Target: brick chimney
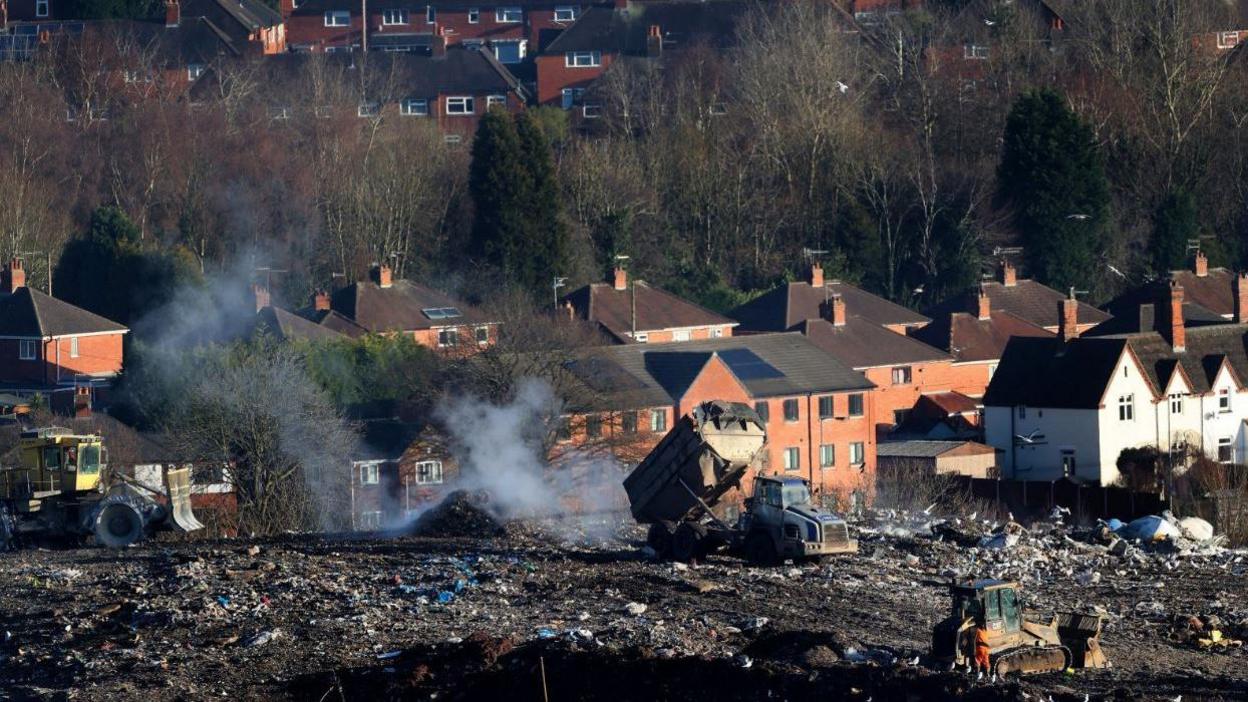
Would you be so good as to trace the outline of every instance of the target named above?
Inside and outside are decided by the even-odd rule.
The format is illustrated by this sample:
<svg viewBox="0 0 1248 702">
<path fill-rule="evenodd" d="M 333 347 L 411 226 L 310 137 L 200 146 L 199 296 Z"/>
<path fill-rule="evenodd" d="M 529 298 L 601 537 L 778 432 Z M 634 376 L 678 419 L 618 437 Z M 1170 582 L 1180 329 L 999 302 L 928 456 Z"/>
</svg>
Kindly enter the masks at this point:
<svg viewBox="0 0 1248 702">
<path fill-rule="evenodd" d="M 331 309 L 331 299 L 329 293 L 324 290 L 318 289 L 313 293 L 311 301 L 314 311 L 327 311 Z"/>
<path fill-rule="evenodd" d="M 1068 297 L 1058 302 L 1059 321 L 1058 328 L 1058 336 L 1064 344 L 1078 337 L 1078 303 L 1073 290 Z"/>
<path fill-rule="evenodd" d="M 13 293 L 25 286 L 25 273 L 22 260 L 17 257 L 13 257 L 0 275 L 0 286 L 4 293 Z"/>
<path fill-rule="evenodd" d="M 627 289 L 627 271 L 621 267 L 618 266 L 614 268 L 613 277 L 613 288 L 618 291 L 622 291 Z"/>
<path fill-rule="evenodd" d="M 1238 324 L 1248 323 L 1248 273 L 1236 273 L 1233 283 L 1233 321 Z"/>
<path fill-rule="evenodd" d="M 573 321 L 576 317 L 576 311 L 574 306 L 571 301 L 565 301 L 562 307 L 562 309 L 568 321 Z"/>
<path fill-rule="evenodd" d="M 1203 252 L 1198 250 L 1195 255 L 1194 272 L 1197 277 L 1207 277 L 1208 273 L 1208 262 L 1207 257 Z"/>
<path fill-rule="evenodd" d="M 646 52 L 648 57 L 659 57 L 662 53 L 662 33 L 660 25 L 649 25 L 646 41 Z"/>
<path fill-rule="evenodd" d="M 1184 295 L 1182 286 L 1175 281 L 1171 281 L 1168 290 L 1168 304 L 1165 304 L 1166 314 L 1166 328 L 1168 339 L 1171 343 L 1173 351 L 1178 352 L 1185 351 L 1185 330 L 1183 314 L 1183 305 Z"/>
<path fill-rule="evenodd" d="M 835 326 L 844 326 L 846 322 L 846 307 L 842 295 L 838 293 L 833 293 L 828 300 L 825 300 L 820 306 L 821 317 Z"/>
<path fill-rule="evenodd" d="M 251 287 L 254 298 L 255 306 L 255 311 L 258 312 L 267 307 L 271 306 L 271 294 L 267 287 L 258 283 L 253 283 Z"/>
<path fill-rule="evenodd" d="M 180 7 L 179 0 L 165 0 L 166 14 L 166 28 L 177 28 L 180 24 Z"/>
<path fill-rule="evenodd" d="M 823 270 L 819 263 L 813 263 L 811 267 L 810 278 L 810 285 L 815 288 L 823 288 L 825 284 Z"/>
<path fill-rule="evenodd" d="M 295 8 L 295 4 L 294 0 L 279 0 L 278 4 L 279 13 L 284 20 L 289 18 L 293 13 Z"/>
<path fill-rule="evenodd" d="M 444 26 L 438 25 L 432 38 L 430 48 L 431 56 L 436 58 L 441 57 L 445 57 L 447 52 L 447 45 L 446 30 Z"/>
<path fill-rule="evenodd" d="M 1003 259 L 1001 262 L 1001 267 L 1000 272 L 1002 285 L 1009 287 L 1015 286 L 1017 281 L 1016 274 L 1016 270 L 1013 264 L 1008 261 Z"/>
<path fill-rule="evenodd" d="M 390 268 L 383 264 L 374 264 L 370 270 L 370 280 L 382 288 L 389 288 L 392 284 L 392 273 Z"/>
<path fill-rule="evenodd" d="M 80 418 L 90 417 L 92 413 L 92 406 L 91 388 L 88 386 L 76 386 L 73 407 L 73 417 Z"/>
<path fill-rule="evenodd" d="M 977 319 L 982 320 L 989 320 L 991 317 L 991 307 L 990 298 L 986 291 L 986 287 L 981 284 L 978 289 L 976 296 L 976 303 L 975 310 L 977 315 Z"/>
</svg>

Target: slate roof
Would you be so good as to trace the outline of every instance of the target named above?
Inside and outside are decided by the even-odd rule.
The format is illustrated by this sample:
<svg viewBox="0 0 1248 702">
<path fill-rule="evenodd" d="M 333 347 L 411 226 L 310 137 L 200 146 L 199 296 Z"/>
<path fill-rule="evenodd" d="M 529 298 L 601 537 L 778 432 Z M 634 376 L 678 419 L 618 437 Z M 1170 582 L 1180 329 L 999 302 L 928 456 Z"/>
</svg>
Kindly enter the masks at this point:
<svg viewBox="0 0 1248 702">
<path fill-rule="evenodd" d="M 368 5 L 370 12 L 394 8 L 406 8 L 410 10 L 414 23 L 417 12 L 421 13 L 420 19 L 423 23 L 423 10 L 428 5 L 444 10 L 478 8 L 491 11 L 498 6 L 518 6 L 526 9 L 539 8 L 551 8 L 569 4 L 567 0 L 508 0 L 485 5 L 477 0 L 421 0 L 417 2 L 410 0 L 370 0 Z M 359 12 L 360 4 L 351 0 L 303 0 L 293 12 L 294 16 L 307 15 L 319 15 L 328 10 L 348 10 L 355 14 Z"/>
<path fill-rule="evenodd" d="M 409 280 L 394 280 L 390 287 L 383 288 L 375 283 L 360 281 L 335 291 L 331 296 L 331 309 L 367 330 L 375 333 L 432 329 L 469 324 L 483 324 L 491 321 L 478 310 L 441 292 Z M 439 319 L 432 318 L 424 311 L 438 308 L 455 308 L 461 313 L 458 317 Z M 324 317 L 318 314 L 315 318 L 319 323 Z"/>
<path fill-rule="evenodd" d="M 310 321 L 340 334 L 353 338 L 357 338 L 367 335 L 370 331 L 347 317 L 333 310 L 316 310 L 309 307 L 296 313 Z"/>
<path fill-rule="evenodd" d="M 592 391 L 591 404 L 605 408 L 623 409 L 674 405 L 683 396 L 693 381 L 712 358 L 747 351 L 779 372 L 776 377 L 737 377 L 751 395 L 758 398 L 872 389 L 876 387 L 863 375 L 840 362 L 798 333 L 757 335 L 661 344 L 632 344 L 593 349 L 568 364 L 568 370 Z"/>
<path fill-rule="evenodd" d="M 1014 285 L 1007 286 L 997 281 L 983 281 L 982 287 L 989 297 L 991 311 L 1005 311 L 1036 326 L 1054 329 L 1059 325 L 1058 304 L 1068 295 L 1033 280 L 1019 278 Z M 1109 314 L 1081 301 L 1078 308 L 1078 324 L 1083 327 L 1101 323 L 1109 319 Z M 966 310 L 965 298 L 954 297 L 928 310 L 927 314 L 934 318 L 953 312 Z"/>
<path fill-rule="evenodd" d="M 125 20 L 102 20 L 85 22 L 86 35 L 96 34 L 134 43 L 144 56 L 150 56 L 159 64 L 170 66 L 184 66 L 191 63 L 207 63 L 219 56 L 241 56 L 241 45 L 237 45 L 226 32 L 205 17 L 188 17 L 184 15 L 178 27 L 166 27 L 163 22 L 152 22 Z"/>
<path fill-rule="evenodd" d="M 281 340 L 301 340 L 318 341 L 343 339 L 344 335 L 330 327 L 278 307 L 268 306 L 257 312 L 253 331 L 264 330 Z"/>
<path fill-rule="evenodd" d="M 1205 276 L 1199 276 L 1192 270 L 1171 271 L 1165 280 L 1153 281 L 1128 290 L 1105 305 L 1105 309 L 1115 316 L 1135 316 L 1132 311 L 1142 304 L 1157 303 L 1166 300 L 1168 281 L 1177 282 L 1184 290 L 1184 319 L 1199 324 L 1224 322 L 1232 317 L 1234 310 L 1233 283 L 1236 273 L 1223 268 L 1210 268 Z"/>
<path fill-rule="evenodd" d="M 855 315 L 847 315 L 844 325 L 837 326 L 824 319 L 805 320 L 796 327 L 820 348 L 847 365 L 856 369 L 917 363 L 928 361 L 952 361 L 952 356 L 927 344 L 895 332 Z"/>
<path fill-rule="evenodd" d="M 122 325 L 66 302 L 47 295 L 24 285 L 12 294 L 0 294 L 0 336 L 39 338 L 108 332 L 125 333 L 129 330 Z"/>
<path fill-rule="evenodd" d="M 954 450 L 966 447 L 978 450 L 978 453 L 989 454 L 995 454 L 995 448 L 972 441 L 954 440 L 945 441 L 935 440 L 904 440 L 902 441 L 885 441 L 877 443 L 877 457 L 922 458 L 934 458 Z"/>
<path fill-rule="evenodd" d="M 637 332 L 646 332 L 667 329 L 712 326 L 736 326 L 737 322 L 659 288 L 652 287 L 641 281 L 636 281 L 627 290 L 616 290 L 612 284 L 596 283 L 584 286 L 565 296 L 563 300 L 572 304 L 578 318 L 597 323 L 621 341 L 627 342 L 631 339 L 633 303 L 635 298 Z"/>
<path fill-rule="evenodd" d="M 241 48 L 249 39 L 249 35 L 256 33 L 262 29 L 282 24 L 283 20 L 280 13 L 258 0 L 182 0 L 181 7 L 182 21 L 195 17 L 202 17 L 230 38 L 234 45 Z"/>
<path fill-rule="evenodd" d="M 1106 311 L 1113 315 L 1110 319 L 1085 332 L 1084 335 L 1098 336 L 1160 330 L 1158 325 L 1165 322 L 1164 316 L 1158 313 L 1158 303 L 1168 306 L 1168 302 L 1161 303 L 1163 293 L 1168 295 L 1168 289 L 1164 283 L 1153 283 L 1124 293 L 1105 305 Z M 1183 308 L 1184 325 L 1189 328 L 1228 323 L 1229 319 L 1213 312 L 1197 303 L 1186 301 L 1186 293 Z"/>
<path fill-rule="evenodd" d="M 992 310 L 987 320 L 980 320 L 977 315 L 964 312 L 952 312 L 939 315 L 928 325 L 912 332 L 912 337 L 929 345 L 950 352 L 957 362 L 989 361 L 999 359 L 1011 337 L 1019 336 L 1052 338 L 1053 334 L 1008 312 Z"/>
<path fill-rule="evenodd" d="M 748 6 L 745 2 L 734 0 L 678 0 L 630 3 L 626 9 L 598 6 L 591 6 L 541 52 L 546 55 L 556 55 L 571 51 L 597 50 L 614 53 L 645 55 L 647 47 L 647 34 L 650 26 L 657 25 L 663 34 L 663 50 L 678 49 L 690 43 L 701 42 L 716 47 L 727 47 L 734 43 L 736 25 Z"/>
<path fill-rule="evenodd" d="M 1099 408 L 1105 389 L 1127 344 L 1123 338 L 1079 338 L 1066 345 L 1055 338 L 1014 337 L 1008 344 L 983 399 L 984 406 L 1023 406 L 1044 408 L 1091 409 Z"/>
<path fill-rule="evenodd" d="M 1188 329 L 1185 333 L 1185 352 L 1175 353 L 1169 341 L 1159 333 L 1152 332 L 1112 338 L 1125 338 L 1157 391 L 1164 391 L 1177 365 L 1181 365 L 1194 393 L 1205 393 L 1209 391 L 1224 360 L 1229 363 L 1235 374 L 1242 380 L 1248 380 L 1248 325 L 1225 324 Z"/>
<path fill-rule="evenodd" d="M 820 306 L 833 294 L 840 294 L 845 303 L 847 312 L 883 326 L 918 326 L 930 321 L 927 317 L 883 298 L 846 283 L 831 280 L 822 288 L 817 288 L 806 282 L 793 282 L 777 287 L 727 313 L 740 322 L 740 330 L 754 332 L 787 331 L 806 320 L 820 318 Z"/>
</svg>

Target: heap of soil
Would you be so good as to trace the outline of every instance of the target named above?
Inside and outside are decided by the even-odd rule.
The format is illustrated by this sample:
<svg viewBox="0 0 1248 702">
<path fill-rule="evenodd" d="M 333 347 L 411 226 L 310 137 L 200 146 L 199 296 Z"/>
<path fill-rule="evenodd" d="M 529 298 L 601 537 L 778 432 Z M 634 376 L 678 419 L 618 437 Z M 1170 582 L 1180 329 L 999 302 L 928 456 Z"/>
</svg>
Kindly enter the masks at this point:
<svg viewBox="0 0 1248 702">
<path fill-rule="evenodd" d="M 505 535 L 505 530 L 501 522 L 488 512 L 487 508 L 489 500 L 488 494 L 482 491 L 457 490 L 450 493 L 437 505 L 419 517 L 413 526 L 412 533 L 417 536 L 449 538 L 454 537 L 471 537 L 476 538 Z"/>
</svg>

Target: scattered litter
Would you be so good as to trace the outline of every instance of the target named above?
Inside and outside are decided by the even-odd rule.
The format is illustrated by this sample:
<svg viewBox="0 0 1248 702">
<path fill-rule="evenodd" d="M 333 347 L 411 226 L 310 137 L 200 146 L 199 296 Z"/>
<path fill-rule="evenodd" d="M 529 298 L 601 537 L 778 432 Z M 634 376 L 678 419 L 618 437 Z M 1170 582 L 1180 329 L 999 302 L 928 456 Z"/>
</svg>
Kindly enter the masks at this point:
<svg viewBox="0 0 1248 702">
<path fill-rule="evenodd" d="M 629 602 L 625 607 L 625 611 L 632 616 L 638 616 L 647 611 L 647 606 L 644 604 L 636 602 Z"/>
</svg>

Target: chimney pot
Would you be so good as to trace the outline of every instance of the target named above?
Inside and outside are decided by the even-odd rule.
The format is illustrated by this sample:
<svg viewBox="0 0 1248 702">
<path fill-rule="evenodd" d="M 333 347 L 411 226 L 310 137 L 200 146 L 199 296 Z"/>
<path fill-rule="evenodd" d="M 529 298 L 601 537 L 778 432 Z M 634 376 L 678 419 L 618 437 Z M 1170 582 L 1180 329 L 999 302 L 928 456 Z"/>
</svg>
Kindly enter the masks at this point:
<svg viewBox="0 0 1248 702">
<path fill-rule="evenodd" d="M 823 288 L 825 284 L 823 269 L 819 263 L 813 263 L 811 267 L 810 278 L 810 285 L 815 288 Z"/>
<path fill-rule="evenodd" d="M 255 304 L 255 311 L 258 312 L 267 307 L 271 306 L 271 297 L 270 292 L 267 287 L 256 282 L 252 287 Z"/>
<path fill-rule="evenodd" d="M 312 304 L 315 311 L 327 311 L 331 309 L 331 300 L 328 291 L 317 289 L 312 296 Z"/>
<path fill-rule="evenodd" d="M 1171 281 L 1168 290 L 1167 319 L 1168 335 L 1174 352 L 1185 352 L 1185 327 L 1183 315 L 1183 306 L 1184 294 L 1182 286 L 1176 281 Z"/>
<path fill-rule="evenodd" d="M 646 41 L 646 46 L 647 56 L 652 57 L 660 56 L 662 52 L 662 33 L 660 25 L 649 25 Z"/>
<path fill-rule="evenodd" d="M 374 264 L 370 270 L 370 279 L 381 288 L 389 288 L 392 284 L 392 273 L 390 268 L 383 264 Z"/>
<path fill-rule="evenodd" d="M 842 295 L 838 293 L 833 293 L 830 298 L 821 304 L 821 317 L 835 326 L 844 326 L 846 322 L 846 307 Z"/>
<path fill-rule="evenodd" d="M 1198 277 L 1207 277 L 1208 273 L 1208 262 L 1207 257 L 1204 252 L 1198 250 L 1195 255 L 1194 273 Z"/>
<path fill-rule="evenodd" d="M 0 276 L 0 285 L 5 293 L 13 293 L 26 285 L 26 278 L 22 259 L 15 256 L 10 261 Z"/>
<path fill-rule="evenodd" d="M 977 319 L 982 320 L 987 320 L 991 318 L 991 302 L 985 287 L 981 284 L 978 289 L 976 297 L 976 307 Z"/>
<path fill-rule="evenodd" d="M 1078 337 L 1079 333 L 1078 326 L 1078 302 L 1072 291 L 1071 295 L 1058 303 L 1059 319 L 1059 326 L 1058 335 L 1062 342 L 1067 343 Z"/>
<path fill-rule="evenodd" d="M 1233 315 L 1233 321 L 1238 324 L 1248 323 L 1248 273 L 1237 273 L 1233 281 L 1234 304 Z"/>
<path fill-rule="evenodd" d="M 627 289 L 627 273 L 625 269 L 617 266 L 614 270 L 613 286 L 615 290 L 622 291 Z"/>
<path fill-rule="evenodd" d="M 73 408 L 75 418 L 81 418 L 90 417 L 92 413 L 91 403 L 92 405 L 91 388 L 88 386 L 78 386 L 75 390 L 74 403 Z"/>
<path fill-rule="evenodd" d="M 165 4 L 166 8 L 166 27 L 171 28 L 180 26 L 180 7 L 179 0 L 166 0 Z"/>
<path fill-rule="evenodd" d="M 1001 282 L 1003 286 L 1010 287 L 1015 286 L 1017 281 L 1016 274 L 1017 276 L 1016 269 L 1013 264 L 1006 260 L 1001 260 Z"/>
</svg>

